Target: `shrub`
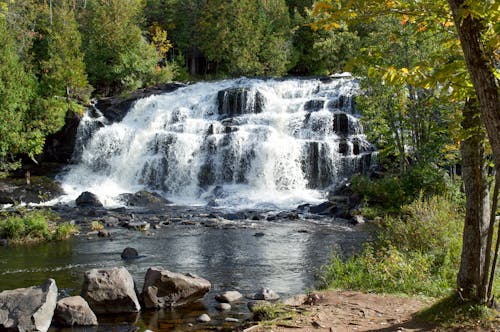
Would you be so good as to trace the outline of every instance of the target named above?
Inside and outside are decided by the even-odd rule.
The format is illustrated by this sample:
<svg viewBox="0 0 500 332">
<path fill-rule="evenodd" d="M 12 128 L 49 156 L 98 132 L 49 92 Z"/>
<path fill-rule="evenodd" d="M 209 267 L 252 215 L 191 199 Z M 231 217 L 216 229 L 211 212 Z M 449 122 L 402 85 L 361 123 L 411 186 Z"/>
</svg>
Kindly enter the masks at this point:
<svg viewBox="0 0 500 332">
<path fill-rule="evenodd" d="M 97 221 L 92 221 L 91 226 L 91 230 L 94 231 L 98 231 L 104 229 L 104 225 L 101 222 Z"/>
<path fill-rule="evenodd" d="M 15 244 L 33 242 L 38 242 L 56 239 L 67 239 L 72 234 L 77 233 L 77 227 L 72 224 L 66 222 L 61 224 L 56 227 L 54 221 L 57 217 L 52 213 L 44 210 L 34 211 L 19 210 L 14 213 L 3 213 L 0 222 L 0 238 L 6 239 Z"/>
<path fill-rule="evenodd" d="M 79 228 L 77 226 L 70 222 L 66 222 L 59 224 L 56 229 L 55 234 L 54 236 L 56 240 L 65 240 L 69 239 L 72 235 L 77 233 L 79 232 Z"/>
<path fill-rule="evenodd" d="M 387 217 L 378 230 L 377 239 L 374 243 L 368 244 L 360 254 L 344 260 L 337 255 L 332 256 L 330 263 L 322 267 L 322 281 L 324 287 L 333 288 L 340 288 L 392 293 L 420 294 L 430 296 L 442 296 L 455 287 L 455 278 L 460 258 L 463 211 L 459 208 L 460 204 L 444 196 L 437 196 L 426 200 L 419 199 L 412 203 L 402 207 L 400 217 Z"/>
</svg>

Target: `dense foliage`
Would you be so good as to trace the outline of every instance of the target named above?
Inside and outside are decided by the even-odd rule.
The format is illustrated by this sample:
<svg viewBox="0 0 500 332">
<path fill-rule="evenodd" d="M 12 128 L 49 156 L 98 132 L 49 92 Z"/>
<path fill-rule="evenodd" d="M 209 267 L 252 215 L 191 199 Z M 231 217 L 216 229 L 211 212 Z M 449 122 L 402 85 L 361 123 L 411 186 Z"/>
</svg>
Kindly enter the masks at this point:
<svg viewBox="0 0 500 332">
<path fill-rule="evenodd" d="M 63 240 L 67 239 L 73 234 L 78 232 L 78 228 L 74 224 L 67 222 L 57 223 L 57 218 L 53 213 L 46 211 L 28 211 L 20 210 L 15 213 L 2 213 L 0 216 L 0 238 L 8 241 L 12 244 L 34 243 L 52 240 Z"/>
<path fill-rule="evenodd" d="M 456 276 L 460 256 L 463 213 L 463 199 L 455 199 L 445 196 L 435 196 L 428 199 L 420 199 L 402 207 L 402 213 L 396 217 L 384 216 L 380 221 L 377 241 L 366 246 L 359 255 L 351 257 L 346 260 L 338 256 L 333 256 L 330 263 L 323 267 L 323 282 L 325 287 L 392 293 L 417 294 L 431 296 L 440 296 L 445 295 L 455 288 Z"/>
</svg>

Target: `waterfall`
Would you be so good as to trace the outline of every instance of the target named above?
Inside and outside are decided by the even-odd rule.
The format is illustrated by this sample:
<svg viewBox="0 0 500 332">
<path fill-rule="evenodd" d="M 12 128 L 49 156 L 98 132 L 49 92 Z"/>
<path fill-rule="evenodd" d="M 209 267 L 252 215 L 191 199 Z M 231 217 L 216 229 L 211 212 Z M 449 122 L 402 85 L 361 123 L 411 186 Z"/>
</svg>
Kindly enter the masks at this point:
<svg viewBox="0 0 500 332">
<path fill-rule="evenodd" d="M 372 162 L 373 146 L 366 140 L 353 99 L 360 90 L 356 78 L 346 75 L 336 77 L 323 79 L 250 79 L 244 78 L 192 84 L 174 91 L 137 100 L 120 122 L 111 123 L 96 110 L 87 113 L 80 123 L 74 157 L 75 163 L 62 178 L 63 187 L 72 199 L 85 190 L 93 192 L 107 205 L 120 204 L 116 200 L 119 193 L 132 192 L 144 189 L 158 192 L 172 201 L 181 204 L 207 204 L 240 208 L 270 206 L 285 208 L 304 202 L 315 202 L 321 200 L 325 191 L 353 174 L 367 170 Z"/>
</svg>

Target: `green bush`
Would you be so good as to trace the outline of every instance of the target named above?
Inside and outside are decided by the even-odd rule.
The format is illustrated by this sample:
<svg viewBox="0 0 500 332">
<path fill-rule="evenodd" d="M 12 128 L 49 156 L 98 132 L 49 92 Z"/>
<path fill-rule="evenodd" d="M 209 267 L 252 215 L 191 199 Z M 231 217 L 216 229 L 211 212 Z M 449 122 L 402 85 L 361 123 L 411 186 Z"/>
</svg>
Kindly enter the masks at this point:
<svg viewBox="0 0 500 332">
<path fill-rule="evenodd" d="M 449 192 L 453 188 L 444 171 L 436 167 L 416 165 L 408 170 L 408 172 L 401 176 L 391 175 L 386 176 L 380 179 L 370 179 L 364 175 L 358 175 L 353 177 L 352 182 L 352 189 L 361 196 L 365 202 L 371 205 L 377 205 L 392 211 L 398 210 L 402 206 L 409 203 L 422 196 L 427 198 L 437 195 L 443 195 Z"/>
<path fill-rule="evenodd" d="M 381 179 L 371 180 L 367 177 L 363 175 L 357 175 L 352 178 L 352 186 L 354 191 L 361 195 L 364 200 L 369 203 L 379 205 L 386 208 L 393 208 L 401 206 L 406 201 L 405 193 L 399 178 L 395 176 L 391 177 L 385 177 Z"/>
<path fill-rule="evenodd" d="M 426 200 L 420 199 L 401 208 L 402 214 L 398 217 L 387 217 L 378 230 L 377 235 L 377 240 L 367 246 L 360 254 L 344 260 L 336 254 L 332 257 L 330 263 L 322 267 L 322 278 L 323 286 L 327 288 L 338 288 L 391 293 L 420 294 L 430 296 L 442 296 L 455 287 L 455 279 L 460 257 L 463 211 L 459 208 L 460 204 L 444 196 L 436 196 Z"/>
<path fill-rule="evenodd" d="M 65 222 L 58 225 L 55 232 L 54 237 L 57 240 L 64 240 L 69 239 L 72 235 L 77 233 L 79 232 L 79 228 L 75 225 L 69 222 Z"/>
<path fill-rule="evenodd" d="M 20 210 L 14 213 L 3 213 L 0 217 L 0 238 L 6 239 L 15 244 L 46 241 L 67 239 L 73 234 L 77 232 L 78 228 L 74 225 L 67 222 L 58 225 L 53 221 L 57 218 L 53 213 L 46 211 L 32 211 Z"/>
</svg>

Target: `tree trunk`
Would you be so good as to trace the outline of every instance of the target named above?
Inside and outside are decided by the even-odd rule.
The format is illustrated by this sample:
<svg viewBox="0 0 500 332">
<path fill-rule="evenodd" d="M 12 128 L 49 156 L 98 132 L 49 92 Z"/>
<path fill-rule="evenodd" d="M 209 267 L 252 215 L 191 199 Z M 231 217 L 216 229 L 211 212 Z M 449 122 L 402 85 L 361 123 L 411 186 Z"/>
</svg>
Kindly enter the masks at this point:
<svg viewBox="0 0 500 332">
<path fill-rule="evenodd" d="M 457 280 L 459 290 L 464 299 L 476 302 L 486 301 L 486 284 L 484 276 L 485 258 L 490 249 L 487 244 L 490 216 L 488 174 L 485 159 L 485 134 L 482 129 L 478 106 L 475 99 L 467 101 L 463 113 L 462 126 L 469 136 L 461 143 L 462 161 L 462 173 L 466 197 L 466 213 L 464 225 L 462 254 L 460 268 Z"/>
<path fill-rule="evenodd" d="M 500 170 L 500 99 L 493 67 L 489 56 L 483 48 L 481 36 L 485 30 L 479 18 L 472 14 L 462 17 L 462 8 L 466 2 L 465 0 L 448 0 L 459 36 L 468 70 L 479 102 L 481 117 L 486 128 L 493 154 L 497 174 Z M 484 253 L 482 246 L 476 246 L 484 241 L 486 247 L 486 238 L 482 227 L 484 220 L 468 221 L 481 228 L 474 229 L 466 224 L 464 230 L 463 259 L 468 257 L 473 259 L 461 263 L 458 279 L 459 286 L 465 294 L 474 295 L 471 299 L 477 302 L 482 302 L 486 300 L 483 291 L 488 287 L 481 282 L 476 283 L 481 272 L 485 270 Z M 481 206 L 472 207 L 476 212 Z M 464 177 L 464 182 L 471 180 Z M 469 201 L 466 206 L 469 210 Z M 490 248 L 483 248 L 489 251 Z"/>
</svg>

